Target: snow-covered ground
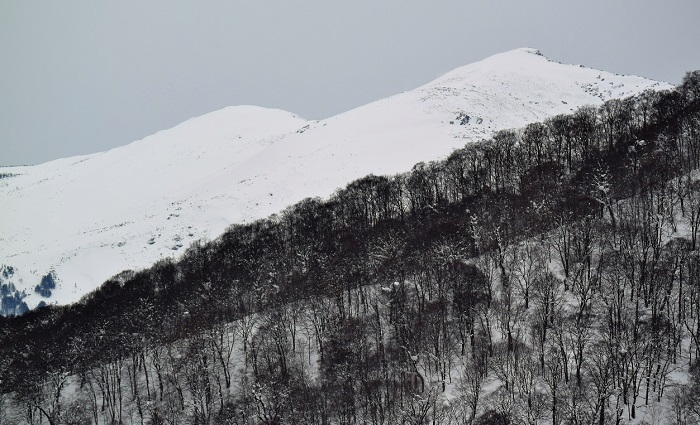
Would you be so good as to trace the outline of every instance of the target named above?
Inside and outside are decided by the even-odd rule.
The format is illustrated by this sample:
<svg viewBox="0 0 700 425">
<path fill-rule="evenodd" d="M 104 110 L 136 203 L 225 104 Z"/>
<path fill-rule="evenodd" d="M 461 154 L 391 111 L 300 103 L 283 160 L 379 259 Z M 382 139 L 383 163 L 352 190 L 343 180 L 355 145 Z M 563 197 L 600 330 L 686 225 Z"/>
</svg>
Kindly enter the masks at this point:
<svg viewBox="0 0 700 425">
<path fill-rule="evenodd" d="M 273 214 L 308 196 L 327 196 L 350 181 L 368 174 L 390 174 L 409 170 L 417 162 L 439 159 L 467 143 L 488 137 L 498 130 L 517 127 L 558 114 L 570 112 L 581 106 L 633 95 L 648 89 L 671 89 L 669 84 L 550 61 L 533 49 L 516 49 L 452 71 L 426 85 L 320 121 L 307 121 L 289 112 L 249 106 L 229 107 L 185 122 L 173 128 L 113 150 L 85 156 L 62 159 L 35 166 L 0 168 L 0 172 L 16 175 L 0 179 L 0 265 L 11 265 L 16 273 L 5 281 L 26 292 L 29 308 L 42 301 L 61 304 L 73 302 L 121 270 L 143 268 L 164 257 L 180 255 L 193 240 L 218 237 L 230 224 L 250 221 Z M 50 270 L 55 271 L 58 285 L 50 298 L 43 298 L 33 289 Z"/>
</svg>

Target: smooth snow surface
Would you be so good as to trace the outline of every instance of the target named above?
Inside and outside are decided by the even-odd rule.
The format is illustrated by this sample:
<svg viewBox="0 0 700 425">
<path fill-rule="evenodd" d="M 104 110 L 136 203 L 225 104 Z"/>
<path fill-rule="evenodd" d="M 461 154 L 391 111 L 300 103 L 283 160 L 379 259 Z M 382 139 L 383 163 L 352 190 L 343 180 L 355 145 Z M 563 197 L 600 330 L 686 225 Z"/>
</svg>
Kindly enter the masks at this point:
<svg viewBox="0 0 700 425">
<path fill-rule="evenodd" d="M 251 221 L 277 212 L 308 196 L 326 196 L 352 180 L 368 174 L 386 174 L 408 171 L 416 162 L 440 159 L 464 144 L 486 138 L 499 129 L 514 128 L 587 105 L 636 94 L 648 89 L 668 89 L 670 85 L 632 76 L 622 76 L 582 67 L 551 62 L 533 49 L 517 49 L 457 69 L 420 88 L 387 98 L 321 121 L 306 121 L 288 112 L 248 106 L 230 107 L 193 119 L 139 141 L 102 153 L 58 160 L 36 166 L 0 168 L 0 172 L 18 175 L 0 180 L 0 263 L 15 267 L 14 285 L 29 294 L 25 300 L 31 309 L 43 299 L 33 291 L 43 275 L 54 269 L 59 285 L 46 303 L 71 303 L 122 270 L 145 268 L 159 259 L 181 254 L 193 240 L 218 237 L 230 224 Z M 469 115 L 469 121 L 459 125 L 464 114 Z"/>
</svg>

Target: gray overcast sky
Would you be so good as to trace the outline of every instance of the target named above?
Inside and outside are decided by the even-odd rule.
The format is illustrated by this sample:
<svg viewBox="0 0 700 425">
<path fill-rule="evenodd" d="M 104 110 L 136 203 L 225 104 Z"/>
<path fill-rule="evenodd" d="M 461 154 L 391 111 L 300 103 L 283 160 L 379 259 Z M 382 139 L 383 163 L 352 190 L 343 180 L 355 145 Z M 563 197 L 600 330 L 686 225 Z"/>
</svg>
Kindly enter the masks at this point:
<svg viewBox="0 0 700 425">
<path fill-rule="evenodd" d="M 678 83 L 686 71 L 700 68 L 700 1 L 696 0 L 478 0 L 369 0 L 335 1 L 287 0 L 209 1 L 173 0 L 68 1 L 0 0 L 0 165 L 38 163 L 57 158 L 101 151 L 134 141 L 193 117 L 230 105 L 249 104 L 285 109 L 307 118 L 320 119 L 423 84 L 452 69 L 517 47 L 536 47 L 553 60 Z"/>
</svg>

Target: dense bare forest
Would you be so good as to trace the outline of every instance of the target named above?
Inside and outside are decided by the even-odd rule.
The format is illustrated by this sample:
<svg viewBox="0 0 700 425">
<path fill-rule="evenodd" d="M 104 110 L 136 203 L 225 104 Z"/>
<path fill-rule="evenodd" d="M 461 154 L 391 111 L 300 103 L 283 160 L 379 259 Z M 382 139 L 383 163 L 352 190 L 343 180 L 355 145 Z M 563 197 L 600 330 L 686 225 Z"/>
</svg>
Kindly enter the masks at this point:
<svg viewBox="0 0 700 425">
<path fill-rule="evenodd" d="M 675 90 L 610 101 L 598 108 L 589 107 L 520 129 L 499 132 L 492 139 L 460 148 L 443 161 L 416 165 L 410 172 L 394 176 L 368 176 L 352 183 L 327 200 L 308 199 L 275 216 L 251 224 L 231 226 L 219 239 L 192 245 L 180 260 L 163 260 L 146 270 L 120 273 L 76 305 L 48 307 L 0 320 L 0 423 L 98 424 L 280 424 L 284 423 L 361 424 L 525 424 L 700 423 L 700 257 L 698 253 L 700 218 L 700 72 L 689 73 Z"/>
</svg>

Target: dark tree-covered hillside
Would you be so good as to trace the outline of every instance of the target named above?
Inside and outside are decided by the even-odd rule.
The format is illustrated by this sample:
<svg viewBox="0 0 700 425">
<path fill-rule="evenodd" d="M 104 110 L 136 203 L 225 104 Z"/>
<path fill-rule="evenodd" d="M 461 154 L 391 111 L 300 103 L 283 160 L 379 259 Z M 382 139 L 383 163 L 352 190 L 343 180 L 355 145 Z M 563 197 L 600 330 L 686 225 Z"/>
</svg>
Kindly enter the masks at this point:
<svg viewBox="0 0 700 425">
<path fill-rule="evenodd" d="M 443 161 L 417 164 L 410 172 L 393 176 L 369 176 L 356 180 L 326 200 L 307 199 L 274 216 L 246 225 L 233 225 L 217 240 L 193 244 L 179 260 L 164 259 L 146 270 L 121 272 L 73 306 L 49 306 L 17 316 L 0 318 L 0 423 L 134 423 L 253 424 L 310 423 L 605 424 L 647 420 L 657 414 L 659 423 L 692 423 L 700 420 L 696 399 L 700 350 L 700 259 L 697 240 L 700 227 L 700 72 L 693 72 L 674 90 L 607 102 L 599 108 L 588 107 L 519 129 L 499 132 L 492 139 L 460 148 Z"/>
</svg>

